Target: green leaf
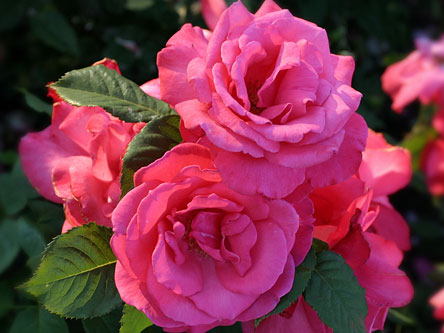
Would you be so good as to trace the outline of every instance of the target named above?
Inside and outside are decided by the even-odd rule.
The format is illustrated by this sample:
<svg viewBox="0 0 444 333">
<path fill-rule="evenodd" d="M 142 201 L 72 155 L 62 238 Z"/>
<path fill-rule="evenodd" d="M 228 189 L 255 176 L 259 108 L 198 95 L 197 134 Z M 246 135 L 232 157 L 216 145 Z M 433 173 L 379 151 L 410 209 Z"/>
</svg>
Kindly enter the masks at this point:
<svg viewBox="0 0 444 333">
<path fill-rule="evenodd" d="M 154 324 L 150 320 L 145 314 L 134 307 L 127 304 L 125 304 L 121 321 L 120 333 L 139 333 L 148 327 L 152 326 Z"/>
<path fill-rule="evenodd" d="M 31 225 L 22 218 L 17 221 L 17 226 L 19 241 L 21 247 L 29 257 L 36 256 L 34 255 L 39 255 L 44 251 L 46 243 L 41 233 L 35 227 Z"/>
<path fill-rule="evenodd" d="M 115 286 L 114 273 L 116 259 L 109 244 L 112 233 L 111 229 L 93 223 L 75 228 L 64 234 L 58 236 L 50 243 L 45 251 L 41 264 L 32 278 L 21 287 L 36 297 L 49 311 L 64 317 L 70 317 L 83 319 L 101 316 L 109 312 L 120 304 L 121 300 Z"/>
<path fill-rule="evenodd" d="M 96 332 L 105 333 L 116 333 L 119 331 L 120 323 L 119 321 L 121 316 L 122 311 L 122 307 L 118 307 L 109 313 L 103 316 L 89 319 L 82 320 L 82 324 L 86 333 L 98 333 Z"/>
<path fill-rule="evenodd" d="M 180 117 L 177 115 L 169 115 L 156 118 L 147 124 L 142 130 L 129 144 L 123 160 L 123 164 L 121 181 L 122 189 L 122 196 L 126 194 L 133 186 L 133 173 L 142 167 L 150 164 L 164 155 L 164 153 L 182 141 L 179 129 Z"/>
<path fill-rule="evenodd" d="M 18 313 L 14 320 L 9 333 L 21 333 L 25 332 L 42 333 L 68 333 L 69 331 L 68 327 L 65 320 L 55 315 L 50 313 L 44 309 L 36 306 L 32 308 L 24 310 Z"/>
<path fill-rule="evenodd" d="M 17 225 L 15 221 L 7 219 L 3 221 L 0 225 L 0 274 L 6 269 L 7 269 L 14 260 L 19 252 L 20 248 L 17 229 Z"/>
<path fill-rule="evenodd" d="M 34 198 L 39 196 L 37 192 L 32 188 L 22 170 L 19 162 L 16 161 L 11 173 L 5 174 L 0 174 L 0 203 L 4 206 L 5 210 L 8 215 L 13 215 L 19 212 L 26 206 L 28 199 Z"/>
<path fill-rule="evenodd" d="M 274 310 L 267 314 L 255 320 L 255 327 L 257 327 L 262 320 L 272 315 L 281 313 L 297 300 L 302 293 L 305 289 L 311 277 L 314 268 L 316 264 L 316 254 L 314 248 L 312 247 L 303 262 L 295 269 L 295 273 L 294 280 L 292 288 L 289 293 L 283 296 L 278 304 Z"/>
<path fill-rule="evenodd" d="M 8 283 L 9 281 L 3 279 L 1 280 L 0 281 L 0 318 L 2 317 L 10 311 L 14 306 L 14 299 L 13 286 Z"/>
<path fill-rule="evenodd" d="M 76 33 L 69 23 L 62 14 L 54 10 L 52 11 L 47 11 L 41 12 L 31 18 L 31 28 L 33 33 L 41 40 L 48 45 L 64 53 L 69 53 L 75 56 L 80 55 Z"/>
<path fill-rule="evenodd" d="M 340 255 L 330 251 L 322 251 L 317 256 L 317 262 L 304 294 L 305 301 L 316 311 L 323 323 L 332 328 L 334 332 L 349 333 L 362 332 L 366 332 L 364 320 L 367 314 L 367 304 L 365 298 L 365 291 L 359 284 L 352 270 Z"/>
<path fill-rule="evenodd" d="M 127 0 L 126 3 L 126 8 L 130 10 L 137 11 L 144 10 L 154 5 L 154 0 Z"/>
<path fill-rule="evenodd" d="M 407 135 L 401 143 L 401 146 L 409 150 L 412 156 L 412 165 L 413 171 L 418 171 L 420 166 L 420 159 L 423 151 L 427 143 L 435 139 L 438 135 L 437 131 L 431 126 L 431 121 L 436 111 L 436 106 L 422 106 L 420 113 L 416 122 L 410 133 Z"/>
<path fill-rule="evenodd" d="M 413 326 L 417 324 L 414 318 L 401 312 L 401 310 L 390 308 L 388 314 L 388 319 L 393 322 L 399 324 L 407 326 Z"/>
<path fill-rule="evenodd" d="M 312 246 L 316 252 L 316 254 L 317 254 L 323 251 L 329 250 L 329 244 L 319 239 L 315 238 L 313 238 Z"/>
<path fill-rule="evenodd" d="M 52 115 L 52 105 L 49 103 L 44 101 L 35 95 L 31 93 L 25 89 L 19 89 L 19 90 L 23 95 L 25 99 L 26 104 L 33 110 L 42 113 L 44 113 L 50 116 Z"/>
<path fill-rule="evenodd" d="M 137 84 L 123 77 L 114 70 L 107 68 L 102 65 L 98 65 L 76 70 L 67 73 L 58 81 L 50 85 L 55 89 L 59 96 L 71 104 L 78 106 L 98 106 L 102 107 L 112 114 L 127 122 L 147 122 L 156 116 L 170 114 L 175 111 L 170 108 L 168 104 L 144 93 Z"/>
<path fill-rule="evenodd" d="M 22 189 L 17 183 L 17 178 L 10 174 L 0 174 L 0 202 L 4 207 L 7 214 L 11 215 L 15 214 L 21 210 L 25 207 L 28 199 Z"/>
</svg>

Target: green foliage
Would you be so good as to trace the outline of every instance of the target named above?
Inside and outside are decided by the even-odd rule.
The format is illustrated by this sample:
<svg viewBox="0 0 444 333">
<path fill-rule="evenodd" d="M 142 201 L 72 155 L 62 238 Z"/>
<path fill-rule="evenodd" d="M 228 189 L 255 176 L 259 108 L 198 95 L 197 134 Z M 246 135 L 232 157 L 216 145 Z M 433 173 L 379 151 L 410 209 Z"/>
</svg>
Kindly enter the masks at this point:
<svg viewBox="0 0 444 333">
<path fill-rule="evenodd" d="M 317 313 L 322 321 L 336 332 L 347 333 L 352 333 L 365 332 L 365 325 L 364 321 L 367 314 L 367 304 L 365 298 L 365 291 L 359 284 L 352 270 L 340 255 L 330 251 L 322 251 L 317 256 L 317 261 L 310 280 L 304 293 L 305 300 Z"/>
<path fill-rule="evenodd" d="M 17 162 L 14 167 L 11 173 L 0 174 L 0 204 L 2 204 L 5 210 L 8 215 L 13 215 L 17 213 L 23 209 L 26 205 L 29 199 L 37 197 L 38 195 L 35 190 L 31 187 L 24 174 L 19 163 Z"/>
<path fill-rule="evenodd" d="M 0 32 L 10 29 L 16 26 L 22 17 L 24 13 L 25 9 L 25 0 L 17 0 L 13 1 L 0 1 Z"/>
<path fill-rule="evenodd" d="M 68 333 L 69 331 L 68 327 L 65 321 L 61 318 L 55 315 L 50 313 L 44 309 L 36 306 L 20 311 L 15 318 L 9 333 L 21 333 L 25 332 L 42 333 Z"/>
<path fill-rule="evenodd" d="M 156 118 L 147 124 L 142 130 L 130 143 L 125 154 L 121 180 L 122 188 L 122 196 L 126 194 L 133 186 L 133 176 L 135 172 L 142 167 L 150 164 L 164 155 L 164 153 L 182 141 L 179 129 L 180 117 L 176 115 L 169 115 Z"/>
<path fill-rule="evenodd" d="M 153 6 L 154 2 L 154 0 L 127 0 L 126 3 L 126 8 L 130 10 L 137 11 L 141 10 L 145 10 L 150 7 Z"/>
<path fill-rule="evenodd" d="M 292 288 L 289 293 L 282 297 L 275 309 L 266 315 L 255 320 L 255 326 L 257 327 L 262 320 L 272 315 L 281 313 L 282 312 L 289 307 L 292 303 L 296 302 L 299 297 L 305 289 L 311 277 L 313 271 L 316 264 L 316 253 L 313 247 L 312 247 L 303 262 L 297 267 L 296 267 L 294 280 Z"/>
<path fill-rule="evenodd" d="M 431 121 L 436 111 L 436 107 L 432 106 L 426 106 L 421 108 L 419 116 L 417 121 L 411 131 L 401 143 L 402 146 L 410 151 L 412 158 L 412 166 L 414 171 L 419 171 L 421 155 L 425 148 L 427 144 L 437 137 L 438 135 L 437 131 L 431 126 Z"/>
<path fill-rule="evenodd" d="M 98 65 L 68 72 L 59 80 L 51 85 L 62 98 L 73 105 L 80 106 L 101 106 L 109 112 L 124 121 L 131 122 L 148 122 L 157 116 L 170 114 L 174 112 L 168 104 L 144 93 L 137 84 L 123 77 L 114 70 L 107 68 L 102 65 Z"/>
<path fill-rule="evenodd" d="M 23 95 L 26 103 L 31 109 L 41 113 L 47 114 L 47 115 L 51 116 L 52 112 L 52 105 L 40 99 L 40 98 L 24 89 L 19 89 L 19 90 Z"/>
<path fill-rule="evenodd" d="M 61 13 L 55 10 L 43 11 L 39 13 L 31 18 L 31 29 L 36 36 L 45 43 L 61 52 L 66 52 L 75 56 L 79 56 L 79 50 L 77 37 L 75 32 L 69 23 Z"/>
<path fill-rule="evenodd" d="M 114 271 L 116 260 L 109 244 L 112 233 L 111 229 L 99 226 L 94 223 L 75 228 L 64 234 L 58 236 L 50 243 L 45 251 L 41 264 L 33 277 L 26 283 L 22 287 L 37 298 L 48 310 L 61 316 L 76 318 L 91 318 L 103 315 L 109 312 L 121 303 L 114 281 Z"/>
<path fill-rule="evenodd" d="M 0 223 L 0 273 L 2 273 L 13 261 L 17 255 L 20 249 L 20 245 L 19 240 L 17 226 L 15 221 L 7 219 Z"/>
<path fill-rule="evenodd" d="M 152 326 L 153 324 L 147 316 L 142 312 L 138 310 L 134 307 L 127 304 L 125 304 L 121 321 L 120 333 L 139 333 L 148 327 Z"/>
<path fill-rule="evenodd" d="M 84 329 L 86 333 L 117 333 L 119 330 L 120 324 L 119 320 L 122 312 L 122 307 L 118 307 L 109 313 L 103 316 L 89 319 L 82 320 L 82 324 Z"/>
</svg>

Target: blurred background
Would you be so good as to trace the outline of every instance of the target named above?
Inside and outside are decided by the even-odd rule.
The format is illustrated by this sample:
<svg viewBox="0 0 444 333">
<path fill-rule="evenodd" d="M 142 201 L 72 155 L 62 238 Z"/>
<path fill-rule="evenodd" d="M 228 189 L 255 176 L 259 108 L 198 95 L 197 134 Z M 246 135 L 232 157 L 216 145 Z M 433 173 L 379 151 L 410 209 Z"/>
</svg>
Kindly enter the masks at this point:
<svg viewBox="0 0 444 333">
<path fill-rule="evenodd" d="M 117 332 L 120 324 L 112 319 L 64 320 L 39 308 L 34 300 L 16 287 L 30 278 L 40 259 L 40 254 L 50 240 L 60 232 L 64 217 L 62 207 L 44 200 L 29 186 L 17 161 L 17 148 L 20 138 L 28 132 L 41 130 L 49 125 L 52 107 L 47 96 L 46 84 L 56 80 L 68 71 L 88 66 L 104 57 L 116 59 L 123 75 L 139 84 L 156 77 L 156 54 L 185 21 L 205 28 L 198 1 L 186 0 L 84 0 L 66 1 L 44 0 L 0 1 L 0 267 L 0 332 L 46 332 L 48 327 L 57 332 Z M 444 33 L 444 2 L 440 0 L 312 0 L 308 1 L 278 0 L 279 5 L 290 10 L 294 15 L 314 22 L 328 31 L 332 53 L 352 55 L 357 63 L 352 85 L 364 95 L 358 112 L 363 115 L 372 129 L 383 133 L 391 144 L 403 144 L 413 151 L 418 150 L 432 135 L 426 123 L 418 124 L 419 104 L 412 104 L 400 115 L 390 110 L 391 100 L 381 90 L 380 77 L 387 66 L 402 59 L 414 49 L 414 36 L 427 35 L 435 38 Z M 432 318 L 432 309 L 428 304 L 428 298 L 444 284 L 444 200 L 428 195 L 422 174 L 417 170 L 418 156 L 414 155 L 415 172 L 411 184 L 405 189 L 391 197 L 391 202 L 406 218 L 411 228 L 413 248 L 406 256 L 402 267 L 410 277 L 415 287 L 415 298 L 409 306 L 390 311 L 385 332 L 438 332 L 440 324 Z M 243 0 L 244 4 L 254 12 L 262 1 L 256 0 Z"/>
</svg>

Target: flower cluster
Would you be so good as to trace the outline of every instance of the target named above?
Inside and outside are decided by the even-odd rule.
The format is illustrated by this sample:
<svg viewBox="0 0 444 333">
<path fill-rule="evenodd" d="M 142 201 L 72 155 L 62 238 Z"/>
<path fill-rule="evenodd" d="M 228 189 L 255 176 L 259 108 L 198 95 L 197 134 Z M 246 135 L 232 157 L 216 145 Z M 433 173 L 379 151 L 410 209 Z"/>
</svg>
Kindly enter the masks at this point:
<svg viewBox="0 0 444 333">
<path fill-rule="evenodd" d="M 383 328 L 389 308 L 406 305 L 414 295 L 410 281 L 399 268 L 404 252 L 410 248 L 409 230 L 405 221 L 389 202 L 388 196 L 405 186 L 411 178 L 411 157 L 406 150 L 389 145 L 382 136 L 370 131 L 362 117 L 355 112 L 362 96 L 350 86 L 355 63 L 351 57 L 331 54 L 326 31 L 280 8 L 271 0 L 267 0 L 254 15 L 239 1 L 227 8 L 224 2 L 201 1 L 211 31 L 185 24 L 158 54 L 159 77 L 140 87 L 145 93 L 165 101 L 175 109 L 181 118 L 180 131 L 183 142 L 165 152 L 161 158 L 135 171 L 132 188 L 119 200 L 121 193 L 122 158 L 129 143 L 145 124 L 123 122 L 99 107 L 73 107 L 51 92 L 55 99 L 52 125 L 42 132 L 30 134 L 21 141 L 20 150 L 23 167 L 32 184 L 49 200 L 64 204 L 66 219 L 63 231 L 92 221 L 113 228 L 111 246 L 116 258 L 115 283 L 123 301 L 146 314 L 154 324 L 169 332 L 204 332 L 216 327 L 242 322 L 244 332 L 331 332 L 303 294 L 297 296 L 285 310 L 262 320 L 258 326 L 254 321 L 272 312 L 292 289 L 297 267 L 303 263 L 315 238 L 322 241 L 350 267 L 369 311 L 361 323 L 369 332 Z M 100 63 L 118 71 L 115 62 Z"/>
<path fill-rule="evenodd" d="M 444 57 L 444 35 L 439 40 L 433 41 L 425 37 L 418 38 L 416 41 L 416 50 L 403 60 L 388 67 L 382 77 L 382 84 L 384 91 L 388 93 L 393 99 L 392 109 L 397 112 L 401 112 L 405 106 L 417 99 L 424 105 L 433 104 L 439 109 L 432 122 L 433 126 L 438 133 L 438 139 L 429 142 L 422 153 L 421 162 L 421 168 L 424 172 L 426 176 L 427 184 L 431 193 L 435 195 L 444 195 L 444 77 L 444 69 L 443 65 Z"/>
<path fill-rule="evenodd" d="M 382 88 L 393 98 L 392 108 L 397 112 L 401 112 L 404 107 L 416 99 L 425 105 L 434 104 L 438 109 L 432 120 L 432 125 L 437 134 L 437 138 L 429 141 L 421 153 L 420 167 L 425 174 L 427 185 L 431 194 L 440 196 L 444 195 L 444 69 L 443 65 L 444 59 L 444 35 L 435 42 L 423 36 L 416 40 L 416 50 L 403 60 L 388 67 L 382 78 Z M 443 289 L 430 299 L 430 303 L 435 309 L 435 318 L 444 319 L 443 309 L 444 305 Z"/>
</svg>

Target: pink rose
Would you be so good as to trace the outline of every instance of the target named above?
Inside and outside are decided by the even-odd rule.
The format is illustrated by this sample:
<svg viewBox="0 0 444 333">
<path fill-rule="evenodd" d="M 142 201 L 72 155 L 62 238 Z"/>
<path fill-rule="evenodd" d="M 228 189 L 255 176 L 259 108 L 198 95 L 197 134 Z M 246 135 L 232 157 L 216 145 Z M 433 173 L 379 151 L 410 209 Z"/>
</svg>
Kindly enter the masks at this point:
<svg viewBox="0 0 444 333">
<path fill-rule="evenodd" d="M 201 0 L 200 2 L 201 4 L 202 14 L 209 28 L 213 30 L 216 26 L 219 18 L 223 12 L 227 7 L 225 0 Z"/>
<path fill-rule="evenodd" d="M 143 123 L 135 124 L 125 123 L 107 113 L 104 109 L 97 107 L 75 107 L 63 101 L 50 89 L 50 94 L 55 100 L 53 107 L 52 121 L 51 125 L 41 132 L 27 134 L 20 142 L 19 151 L 22 165 L 25 173 L 33 186 L 47 199 L 57 203 L 63 203 L 66 217 L 63 231 L 85 223 L 92 222 L 111 227 L 111 214 L 120 199 L 120 176 L 123 154 L 128 144 L 134 136 L 144 125 Z"/>
<path fill-rule="evenodd" d="M 431 298 L 429 302 L 433 306 L 434 310 L 434 314 L 435 318 L 442 320 L 444 320 L 444 289 L 443 289 L 438 292 Z M 441 329 L 441 333 L 444 333 L 444 324 Z"/>
<path fill-rule="evenodd" d="M 407 250 L 410 246 L 408 226 L 400 214 L 396 212 L 390 204 L 387 195 L 396 191 L 407 184 L 411 176 L 410 155 L 406 150 L 389 145 L 381 135 L 370 131 L 366 150 L 363 155 L 363 161 L 358 173 L 345 181 L 335 185 L 316 189 L 309 195 L 314 205 L 314 231 L 313 236 L 328 243 L 331 250 L 341 254 L 354 271 L 359 283 L 366 291 L 366 299 L 369 310 L 365 321 L 368 333 L 383 328 L 389 307 L 405 306 L 413 296 L 413 288 L 407 276 L 398 268 L 404 255 L 400 249 Z M 315 312 L 305 302 L 302 297 L 296 303 L 279 315 L 275 315 L 264 320 L 257 328 L 256 333 L 267 333 L 274 327 L 273 332 L 285 332 L 291 327 L 291 332 L 302 333 L 332 332 L 329 328 L 323 324 Z M 252 332 L 252 322 L 244 324 L 245 333 Z"/>
<path fill-rule="evenodd" d="M 390 95 L 393 101 L 392 109 L 400 113 L 404 107 L 418 98 L 423 104 L 436 103 L 442 105 L 444 104 L 444 69 L 442 65 L 444 58 L 444 35 L 440 39 L 434 42 L 425 37 L 416 39 L 416 50 L 403 60 L 392 65 L 387 68 L 382 77 L 382 86 L 384 91 Z"/>
<path fill-rule="evenodd" d="M 420 168 L 424 172 L 428 188 L 431 194 L 436 195 L 444 195 L 444 123 L 444 107 L 442 107 L 433 118 L 433 127 L 438 131 L 438 138 L 429 142 L 421 153 Z"/>
<path fill-rule="evenodd" d="M 369 131 L 366 149 L 363 154 L 363 159 L 357 177 L 365 182 L 365 186 L 373 192 L 372 205 L 377 206 L 379 212 L 371 227 L 374 232 L 380 235 L 385 239 L 394 241 L 400 249 L 406 251 L 410 249 L 410 231 L 408 226 L 402 215 L 397 212 L 389 202 L 388 196 L 398 191 L 406 186 L 410 181 L 412 174 L 412 169 L 411 156 L 409 151 L 401 147 L 393 146 L 387 143 L 382 134 Z"/>
<path fill-rule="evenodd" d="M 429 190 L 433 195 L 444 195 L 444 139 L 440 138 L 434 140 L 427 144 L 421 155 L 421 169 L 424 173 L 426 178 L 426 182 Z"/>
<path fill-rule="evenodd" d="M 355 173 L 361 161 L 361 153 L 365 146 L 367 127 L 362 117 L 355 113 L 362 95 L 350 87 L 354 64 L 352 57 L 331 55 L 326 32 L 314 24 L 295 17 L 287 10 L 281 10 L 273 1 L 268 0 L 254 16 L 238 1 L 223 12 L 213 32 L 205 31 L 187 24 L 168 41 L 167 47 L 158 54 L 159 79 L 146 84 L 147 91 L 156 91 L 160 93 L 160 98 L 174 106 L 183 120 L 183 136 L 186 140 L 197 141 L 210 149 L 216 166 L 227 185 L 244 194 L 260 193 L 272 198 L 284 198 L 307 180 L 316 187 L 330 185 L 341 181 Z"/>
<path fill-rule="evenodd" d="M 299 218 L 294 207 L 284 200 L 271 200 L 257 194 L 245 195 L 233 191 L 223 183 L 207 148 L 193 143 L 182 143 L 168 152 L 160 159 L 136 172 L 134 179 L 135 188 L 122 199 L 113 213 L 114 234 L 110 243 L 117 258 L 115 281 L 122 299 L 142 311 L 157 325 L 170 332 L 204 332 L 215 326 L 230 325 L 237 321 L 247 321 L 261 316 L 274 309 L 280 298 L 290 290 L 293 282 L 295 264 L 303 259 L 290 253 L 297 237 L 304 248 L 307 242 L 296 235 L 299 225 Z M 311 241 L 311 232 L 306 235 Z"/>
</svg>

